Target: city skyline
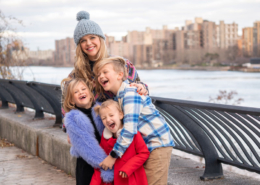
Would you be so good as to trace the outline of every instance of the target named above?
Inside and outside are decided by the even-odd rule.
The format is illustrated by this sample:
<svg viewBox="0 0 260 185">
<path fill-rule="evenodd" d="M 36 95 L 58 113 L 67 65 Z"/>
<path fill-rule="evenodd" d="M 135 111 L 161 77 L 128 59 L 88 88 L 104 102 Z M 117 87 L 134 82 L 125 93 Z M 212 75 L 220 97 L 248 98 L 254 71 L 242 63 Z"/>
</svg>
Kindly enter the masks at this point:
<svg viewBox="0 0 260 185">
<path fill-rule="evenodd" d="M 102 0 L 86 2 L 81 0 L 72 2 L 66 0 L 40 1 L 24 0 L 22 1 L 18 0 L 10 1 L 2 0 L 0 3 L 1 10 L 5 16 L 13 16 L 24 21 L 24 27 L 18 26 L 17 31 L 27 47 L 31 50 L 37 50 L 38 47 L 40 50 L 55 49 L 54 41 L 68 37 L 73 37 L 74 29 L 77 23 L 76 18 L 76 13 L 81 10 L 89 11 L 90 15 L 90 19 L 98 23 L 101 27 L 104 33 L 110 36 L 115 36 L 118 41 L 121 37 L 127 34 L 127 31 L 144 31 L 147 26 L 153 29 L 161 29 L 163 25 L 167 25 L 169 29 L 180 28 L 185 25 L 185 20 L 190 20 L 194 21 L 195 17 L 201 17 L 205 20 L 213 21 L 217 24 L 222 20 L 229 24 L 235 22 L 238 26 L 238 34 L 242 35 L 242 28 L 247 27 L 252 27 L 252 23 L 260 19 L 257 16 L 257 8 L 260 4 L 260 0 L 244 0 L 236 1 L 232 0 L 220 1 L 181 1 L 183 2 L 163 0 L 158 4 L 157 1 L 150 1 L 144 0 L 140 2 L 134 0 L 128 3 L 116 0 L 100 1 Z"/>
</svg>

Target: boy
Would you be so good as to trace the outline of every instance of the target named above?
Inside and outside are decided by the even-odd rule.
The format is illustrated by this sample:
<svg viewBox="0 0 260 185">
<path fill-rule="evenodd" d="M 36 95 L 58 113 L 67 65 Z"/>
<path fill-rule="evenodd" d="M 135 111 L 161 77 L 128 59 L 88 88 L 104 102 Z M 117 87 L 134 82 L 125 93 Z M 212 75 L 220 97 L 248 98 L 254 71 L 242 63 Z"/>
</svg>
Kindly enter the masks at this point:
<svg viewBox="0 0 260 185">
<path fill-rule="evenodd" d="M 115 96 L 115 100 L 118 100 L 119 104 L 123 111 L 124 115 L 124 126 L 111 153 L 100 165 L 104 169 L 112 168 L 117 158 L 122 156 L 131 143 L 135 134 L 139 131 L 141 134 L 151 154 L 150 155 L 144 166 L 148 182 L 149 185 L 163 185 L 167 184 L 168 171 L 171 157 L 172 148 L 174 143 L 169 131 L 169 128 L 166 122 L 152 103 L 150 96 L 142 96 L 137 93 L 135 88 L 130 86 L 129 82 L 126 79 L 126 74 L 125 61 L 121 58 L 115 57 L 113 58 L 108 58 L 101 61 L 96 64 L 93 71 L 97 77 L 97 93 L 103 94 L 104 90 L 112 92 Z"/>
</svg>

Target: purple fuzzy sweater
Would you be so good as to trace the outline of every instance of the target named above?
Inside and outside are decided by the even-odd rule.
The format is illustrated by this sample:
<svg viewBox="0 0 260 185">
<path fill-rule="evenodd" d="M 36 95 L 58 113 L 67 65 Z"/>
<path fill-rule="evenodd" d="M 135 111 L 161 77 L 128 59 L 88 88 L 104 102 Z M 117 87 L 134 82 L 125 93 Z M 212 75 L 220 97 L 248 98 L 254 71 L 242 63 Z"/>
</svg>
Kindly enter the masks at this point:
<svg viewBox="0 0 260 185">
<path fill-rule="evenodd" d="M 94 128 L 89 118 L 85 114 L 78 110 L 74 109 L 67 113 L 65 117 L 65 125 L 72 144 L 70 151 L 71 155 L 77 157 L 81 157 L 89 164 L 94 168 L 100 168 L 99 165 L 107 156 L 103 149 L 100 147 L 98 142 L 95 137 Z M 95 124 L 100 135 L 101 136 L 104 130 L 104 126 L 99 116 L 96 115 L 93 109 L 97 104 L 92 108 L 92 116 Z M 101 169 L 101 177 L 104 182 L 112 182 L 114 177 L 113 170 L 109 170 L 105 171 L 106 170 Z"/>
</svg>

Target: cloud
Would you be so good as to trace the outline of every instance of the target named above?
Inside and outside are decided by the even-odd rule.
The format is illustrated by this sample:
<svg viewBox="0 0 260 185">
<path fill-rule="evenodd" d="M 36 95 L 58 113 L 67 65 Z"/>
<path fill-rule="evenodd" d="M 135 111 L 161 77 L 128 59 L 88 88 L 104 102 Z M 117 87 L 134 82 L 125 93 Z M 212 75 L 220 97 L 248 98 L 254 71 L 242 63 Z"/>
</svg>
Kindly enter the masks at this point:
<svg viewBox="0 0 260 185">
<path fill-rule="evenodd" d="M 210 1 L 206 0 L 185 0 L 181 1 L 173 0 L 133 0 L 129 1 L 115 0 L 53 0 L 1 0 L 0 5 L 1 9 L 5 15 L 12 15 L 24 21 L 25 27 L 17 27 L 17 29 L 28 41 L 30 48 L 35 49 L 37 39 L 41 48 L 54 49 L 54 40 L 64 38 L 68 36 L 72 37 L 77 22 L 76 17 L 77 12 L 81 10 L 87 10 L 90 14 L 90 19 L 98 23 L 101 27 L 104 33 L 111 34 L 117 37 L 121 37 L 125 32 L 133 30 L 144 31 L 146 27 L 150 27 L 154 29 L 161 29 L 163 24 L 171 28 L 183 26 L 185 20 L 194 20 L 195 17 L 201 17 L 207 20 L 218 22 L 223 19 L 226 23 L 237 22 L 240 28 L 247 26 L 252 26 L 259 16 L 258 9 L 260 5 L 260 0 L 214 0 Z M 40 44 L 44 39 L 44 43 Z"/>
<path fill-rule="evenodd" d="M 30 38 L 39 38 L 39 37 L 43 38 L 54 37 L 63 37 L 61 38 L 68 36 L 66 35 L 70 33 L 65 34 L 67 33 L 53 32 L 17 32 L 17 35 L 21 37 Z"/>
</svg>

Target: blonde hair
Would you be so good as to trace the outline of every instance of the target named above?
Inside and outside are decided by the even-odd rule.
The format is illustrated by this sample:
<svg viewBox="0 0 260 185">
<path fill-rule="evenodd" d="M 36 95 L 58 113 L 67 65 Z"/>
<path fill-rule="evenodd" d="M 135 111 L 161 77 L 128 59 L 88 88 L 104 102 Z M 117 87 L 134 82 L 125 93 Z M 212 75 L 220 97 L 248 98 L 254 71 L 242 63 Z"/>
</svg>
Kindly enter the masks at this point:
<svg viewBox="0 0 260 185">
<path fill-rule="evenodd" d="M 63 99 L 62 100 L 62 106 L 65 111 L 65 112 L 69 112 L 70 110 L 75 109 L 75 105 L 70 102 L 72 102 L 73 94 L 73 90 L 80 82 L 84 83 L 87 87 L 89 91 L 91 97 L 90 100 L 92 104 L 94 100 L 94 96 L 92 92 L 93 88 L 92 82 L 88 81 L 90 80 L 85 80 L 81 78 L 77 78 L 73 79 L 69 78 L 66 78 L 62 80 L 61 85 Z"/>
<path fill-rule="evenodd" d="M 107 58 L 102 60 L 98 62 L 94 65 L 93 71 L 96 77 L 95 80 L 95 86 L 96 84 L 95 90 L 96 88 L 96 94 L 100 94 L 98 95 L 102 98 L 105 98 L 105 92 L 101 85 L 99 84 L 98 79 L 97 77 L 99 72 L 104 66 L 108 64 L 112 64 L 115 71 L 119 73 L 119 72 L 123 72 L 123 79 L 121 80 L 126 80 L 127 78 L 127 72 L 126 63 L 124 59 L 120 57 L 110 57 L 112 58 Z"/>
<path fill-rule="evenodd" d="M 83 52 L 81 47 L 80 42 L 79 43 L 76 48 L 76 61 L 74 64 L 74 69 L 75 77 L 80 78 L 89 79 L 87 80 L 92 80 L 92 78 L 94 75 L 94 74 L 91 70 L 91 68 L 89 63 L 89 59 L 87 55 Z M 108 54 L 104 39 L 98 36 L 100 41 L 100 48 L 98 52 L 97 53 L 97 58 L 93 60 L 98 62 L 103 59 L 108 57 Z"/>
<path fill-rule="evenodd" d="M 96 106 L 94 109 L 95 113 L 100 116 L 100 113 L 101 109 L 106 108 L 108 108 L 108 106 L 112 106 L 116 107 L 119 112 L 123 113 L 122 109 L 120 108 L 119 103 L 111 99 L 109 99 L 105 101 L 99 106 Z"/>
</svg>

